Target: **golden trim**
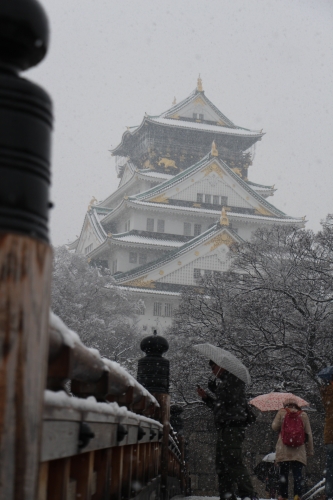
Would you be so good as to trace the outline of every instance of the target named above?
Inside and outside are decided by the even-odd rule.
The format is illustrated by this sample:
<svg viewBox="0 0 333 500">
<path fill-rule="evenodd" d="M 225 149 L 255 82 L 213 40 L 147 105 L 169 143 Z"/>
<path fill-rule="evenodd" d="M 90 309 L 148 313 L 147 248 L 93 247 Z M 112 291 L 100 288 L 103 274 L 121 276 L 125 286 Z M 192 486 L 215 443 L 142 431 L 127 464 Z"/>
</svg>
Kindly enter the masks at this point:
<svg viewBox="0 0 333 500">
<path fill-rule="evenodd" d="M 199 251 L 195 251 L 195 256 L 199 256 L 200 254 L 200 252 Z"/>
<path fill-rule="evenodd" d="M 197 90 L 201 92 L 203 91 L 202 80 L 200 76 L 200 73 L 197 81 Z"/>
<path fill-rule="evenodd" d="M 223 206 L 222 208 L 220 220 L 220 225 L 223 226 L 229 226 L 229 222 L 226 211 L 225 207 Z"/>
<path fill-rule="evenodd" d="M 199 96 L 194 100 L 195 105 L 196 104 L 200 104 L 204 105 L 206 104 L 204 100 Z"/>
<path fill-rule="evenodd" d="M 169 201 L 169 200 L 166 196 L 164 192 L 163 194 L 159 195 L 154 198 L 148 201 L 151 201 L 149 202 L 162 203 L 168 203 Z"/>
<path fill-rule="evenodd" d="M 193 203 L 193 207 L 200 208 L 201 208 L 201 204 L 199 203 Z"/>
<path fill-rule="evenodd" d="M 224 232 L 223 233 L 216 236 L 204 244 L 207 245 L 212 245 L 209 251 L 211 252 L 221 245 L 224 244 L 228 246 L 229 247 L 233 244 L 234 244 L 236 240 L 235 240 L 228 234 Z"/>
<path fill-rule="evenodd" d="M 255 214 L 267 216 L 273 216 L 273 214 L 269 211 L 260 205 L 256 208 L 255 213 Z"/>
<path fill-rule="evenodd" d="M 203 170 L 205 176 L 207 176 L 211 173 L 214 172 L 218 174 L 222 179 L 223 177 L 223 171 L 221 167 L 217 164 L 215 163 L 213 163 L 209 165 Z"/>
<path fill-rule="evenodd" d="M 181 261 L 177 261 L 179 262 L 177 263 L 179 266 L 183 264 L 182 263 Z"/>
<path fill-rule="evenodd" d="M 163 276 L 164 275 L 164 271 L 162 269 L 161 271 L 160 269 L 159 274 Z"/>
<path fill-rule="evenodd" d="M 145 275 L 145 276 L 136 279 L 125 283 L 127 286 L 131 286 L 141 288 L 155 288 L 155 284 L 154 280 L 147 280 L 146 282 L 145 278 L 149 275 Z"/>
<path fill-rule="evenodd" d="M 240 168 L 236 167 L 232 168 L 231 170 L 240 177 L 242 178 L 242 173 Z"/>
</svg>

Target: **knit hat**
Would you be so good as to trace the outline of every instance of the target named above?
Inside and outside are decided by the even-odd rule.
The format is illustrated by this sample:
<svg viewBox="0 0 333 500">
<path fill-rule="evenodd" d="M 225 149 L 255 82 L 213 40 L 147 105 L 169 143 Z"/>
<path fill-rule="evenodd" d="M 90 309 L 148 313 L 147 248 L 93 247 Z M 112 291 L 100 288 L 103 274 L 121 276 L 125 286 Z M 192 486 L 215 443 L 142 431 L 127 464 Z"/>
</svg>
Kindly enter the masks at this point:
<svg viewBox="0 0 333 500">
<path fill-rule="evenodd" d="M 284 400 L 283 405 L 285 407 L 289 405 L 294 405 L 297 409 L 301 410 L 301 409 L 296 398 L 292 397 L 289 397 Z"/>
</svg>

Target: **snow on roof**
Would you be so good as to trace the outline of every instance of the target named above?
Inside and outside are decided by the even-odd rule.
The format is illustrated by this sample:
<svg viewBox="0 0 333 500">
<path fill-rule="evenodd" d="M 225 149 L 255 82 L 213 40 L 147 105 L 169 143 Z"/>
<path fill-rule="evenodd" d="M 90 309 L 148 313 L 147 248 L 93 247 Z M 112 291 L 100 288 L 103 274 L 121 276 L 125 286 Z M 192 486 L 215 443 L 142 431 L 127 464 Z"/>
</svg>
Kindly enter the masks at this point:
<svg viewBox="0 0 333 500">
<path fill-rule="evenodd" d="M 199 208 L 191 207 L 187 207 L 179 205 L 175 205 L 144 201 L 133 199 L 128 199 L 129 203 L 132 204 L 152 207 L 155 209 L 162 208 L 166 208 L 171 211 L 174 210 L 194 212 L 200 214 L 204 215 L 205 214 L 212 214 L 216 215 L 221 213 L 221 209 L 214 210 Z"/>
<path fill-rule="evenodd" d="M 278 222 L 289 223 L 297 223 L 304 222 L 302 218 L 294 218 L 290 217 L 286 218 L 280 218 L 272 216 L 267 216 L 261 215 L 232 212 L 227 212 L 227 214 L 228 218 L 232 219 L 233 218 L 243 218 L 255 220 L 261 220 L 270 221 L 274 223 L 280 223 Z"/>
<path fill-rule="evenodd" d="M 240 136 L 248 136 L 255 137 L 263 135 L 261 131 L 252 131 L 240 128 L 231 128 L 219 125 L 214 125 L 183 120 L 179 119 L 175 119 L 159 117 L 149 117 L 148 120 L 158 124 L 172 126 L 178 128 L 185 128 L 211 132 L 216 132 L 222 134 Z"/>
<path fill-rule="evenodd" d="M 172 175 L 159 172 L 155 172 L 151 170 L 149 170 L 149 171 L 145 169 L 146 170 L 139 170 L 139 172 L 138 173 L 143 175 L 146 176 L 156 178 L 164 179 L 166 180 L 171 179 L 175 176 Z"/>
<path fill-rule="evenodd" d="M 171 179 L 163 182 L 157 186 L 135 196 L 128 198 L 131 200 L 149 198 L 153 195 L 163 192 L 172 185 L 175 185 L 207 164 L 211 161 L 218 161 L 222 167 L 226 170 L 235 181 L 265 207 L 277 216 L 284 216 L 288 218 L 286 214 L 267 201 L 264 197 L 261 196 L 259 191 L 257 191 L 252 187 L 229 167 L 221 158 L 211 156 L 211 154 L 207 154 L 203 159 L 176 175 Z"/>
<path fill-rule="evenodd" d="M 113 235 L 112 238 L 113 239 L 130 243 L 141 243 L 160 246 L 175 247 L 182 246 L 184 243 L 184 241 L 176 241 L 153 238 L 149 238 L 144 236 L 129 234 L 122 236 Z"/>
<path fill-rule="evenodd" d="M 152 289 L 136 287 L 129 287 L 122 285 L 121 284 L 121 288 L 125 289 L 127 291 L 138 293 L 145 293 L 157 295 L 177 296 L 181 296 L 181 292 L 177 292 L 167 291 Z"/>
</svg>

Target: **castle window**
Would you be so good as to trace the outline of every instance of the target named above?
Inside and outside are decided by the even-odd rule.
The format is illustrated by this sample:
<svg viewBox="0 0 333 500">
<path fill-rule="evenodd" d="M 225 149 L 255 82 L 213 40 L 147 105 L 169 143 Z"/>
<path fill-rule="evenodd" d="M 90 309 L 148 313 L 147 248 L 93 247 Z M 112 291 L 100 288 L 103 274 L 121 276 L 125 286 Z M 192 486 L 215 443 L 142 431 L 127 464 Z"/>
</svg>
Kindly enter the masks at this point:
<svg viewBox="0 0 333 500">
<path fill-rule="evenodd" d="M 198 115 L 197 113 L 193 113 L 193 119 L 197 119 Z"/>
<path fill-rule="evenodd" d="M 162 316 L 162 303 L 156 302 L 154 302 L 153 315 L 156 316 Z"/>
<path fill-rule="evenodd" d="M 84 251 L 85 255 L 86 255 L 91 252 L 93 248 L 93 244 L 88 245 L 87 247 L 85 247 Z"/>
<path fill-rule="evenodd" d="M 201 224 L 194 224 L 194 236 L 197 236 L 201 234 Z"/>
<path fill-rule="evenodd" d="M 147 260 L 147 254 L 145 253 L 140 253 L 139 256 L 139 264 L 146 264 Z"/>
<path fill-rule="evenodd" d="M 203 114 L 199 114 L 199 119 L 202 120 L 204 119 L 204 115 Z"/>
<path fill-rule="evenodd" d="M 165 317 L 172 317 L 173 313 L 172 306 L 173 305 L 169 303 L 165 303 Z"/>
<path fill-rule="evenodd" d="M 213 204 L 215 205 L 219 205 L 219 196 L 213 195 Z"/>
<path fill-rule="evenodd" d="M 153 232 L 154 230 L 154 219 L 152 218 L 147 218 L 147 227 L 146 225 L 147 231 Z"/>
<path fill-rule="evenodd" d="M 205 203 L 209 203 L 210 205 L 211 201 L 211 195 L 207 194 L 205 196 Z"/>
<path fill-rule="evenodd" d="M 197 280 L 201 278 L 201 270 L 197 268 L 194 268 L 194 279 Z"/>
<path fill-rule="evenodd" d="M 164 233 L 165 229 L 165 221 L 163 220 L 158 220 L 157 223 L 157 232 L 159 232 Z"/>
<path fill-rule="evenodd" d="M 125 224 L 125 232 L 129 232 L 130 230 L 130 220 L 128 220 Z"/>
<path fill-rule="evenodd" d="M 184 225 L 184 235 L 187 236 L 191 236 L 191 223 L 189 223 L 185 222 Z"/>
<path fill-rule="evenodd" d="M 130 252 L 129 255 L 129 262 L 132 263 L 137 263 L 137 253 L 135 252 Z"/>
<path fill-rule="evenodd" d="M 203 194 L 201 193 L 197 193 L 197 201 L 198 203 L 202 203 L 203 201 Z"/>
<path fill-rule="evenodd" d="M 114 260 L 112 263 L 112 272 L 114 275 L 117 271 L 117 260 Z"/>
<path fill-rule="evenodd" d="M 138 314 L 141 315 L 145 315 L 145 304 L 142 302 L 138 304 Z"/>
<path fill-rule="evenodd" d="M 221 196 L 221 205 L 223 206 L 227 206 L 228 204 L 228 197 L 226 196 Z"/>
</svg>

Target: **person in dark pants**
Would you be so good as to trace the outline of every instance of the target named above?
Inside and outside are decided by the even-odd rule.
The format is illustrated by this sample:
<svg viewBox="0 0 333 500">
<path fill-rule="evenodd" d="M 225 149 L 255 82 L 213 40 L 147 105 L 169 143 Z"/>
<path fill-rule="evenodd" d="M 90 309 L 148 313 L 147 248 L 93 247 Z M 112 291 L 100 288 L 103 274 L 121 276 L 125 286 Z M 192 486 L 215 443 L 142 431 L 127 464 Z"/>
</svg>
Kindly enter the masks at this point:
<svg viewBox="0 0 333 500">
<path fill-rule="evenodd" d="M 220 500 L 236 500 L 236 495 L 233 487 L 237 484 L 239 496 L 243 499 L 247 498 L 252 500 L 256 498 L 250 477 L 242 458 L 242 446 L 245 436 L 245 430 L 248 420 L 248 407 L 245 395 L 245 383 L 234 375 L 210 361 L 209 363 L 216 378 L 215 381 L 208 384 L 209 389 L 215 394 L 216 399 L 209 395 L 199 386 L 196 391 L 203 400 L 213 411 L 217 433 L 216 456 L 216 470 L 218 475 Z"/>
<path fill-rule="evenodd" d="M 279 500 L 283 500 L 288 499 L 288 483 L 289 471 L 293 472 L 294 484 L 294 500 L 300 500 L 302 495 L 303 483 L 302 472 L 303 468 L 307 463 L 307 456 L 313 455 L 313 439 L 309 419 L 307 415 L 297 404 L 297 400 L 289 396 L 284 403 L 284 407 L 278 411 L 272 424 L 272 429 L 279 432 L 279 436 L 276 447 L 276 461 L 280 468 L 279 496 Z M 281 434 L 281 430 L 288 411 L 298 413 L 299 417 L 302 421 L 305 434 L 305 438 L 304 443 L 299 446 L 295 447 L 284 444 Z"/>
</svg>

